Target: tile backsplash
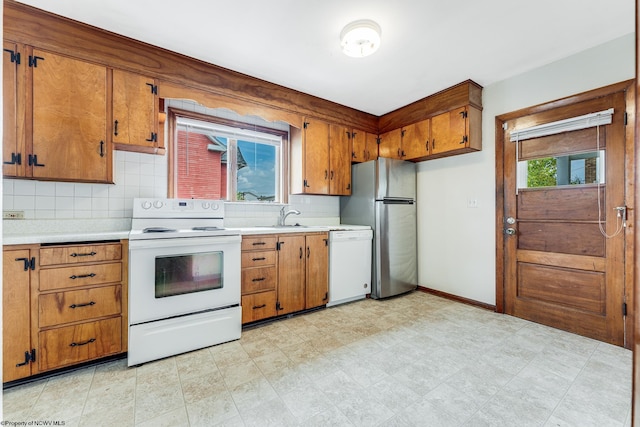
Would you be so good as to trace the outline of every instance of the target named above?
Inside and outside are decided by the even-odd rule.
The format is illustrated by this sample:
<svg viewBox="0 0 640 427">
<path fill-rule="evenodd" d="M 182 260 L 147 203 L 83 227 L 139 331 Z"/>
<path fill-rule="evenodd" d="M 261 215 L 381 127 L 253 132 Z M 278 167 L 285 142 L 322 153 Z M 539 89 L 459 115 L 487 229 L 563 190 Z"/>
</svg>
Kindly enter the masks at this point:
<svg viewBox="0 0 640 427">
<path fill-rule="evenodd" d="M 3 179 L 3 210 L 8 211 L 16 210 L 24 212 L 24 220 L 55 219 L 122 219 L 131 218 L 132 213 L 133 199 L 137 197 L 167 197 L 167 156 L 120 151 L 114 151 L 114 184 L 95 184 L 58 182 L 12 179 Z M 339 198 L 332 196 L 310 196 L 291 195 L 288 206 L 302 211 L 302 215 L 289 217 L 288 221 L 297 222 L 310 225 L 323 224 L 331 225 L 339 223 Z M 226 204 L 226 225 L 231 227 L 274 224 L 282 204 L 239 203 Z"/>
</svg>

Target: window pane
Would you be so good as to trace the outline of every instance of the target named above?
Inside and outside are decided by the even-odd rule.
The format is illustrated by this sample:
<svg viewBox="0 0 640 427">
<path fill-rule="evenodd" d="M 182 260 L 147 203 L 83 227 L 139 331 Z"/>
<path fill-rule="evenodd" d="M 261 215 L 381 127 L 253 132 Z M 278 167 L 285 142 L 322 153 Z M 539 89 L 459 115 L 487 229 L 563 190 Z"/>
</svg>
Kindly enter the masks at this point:
<svg viewBox="0 0 640 427">
<path fill-rule="evenodd" d="M 277 171 L 279 167 L 279 163 L 278 148 L 274 145 L 238 140 L 237 144 L 238 152 L 237 189 L 237 200 L 256 201 L 275 201 L 277 193 Z"/>
<path fill-rule="evenodd" d="M 518 162 L 518 188 L 532 188 L 553 186 L 604 183 L 604 162 L 605 150 L 598 152 L 592 152 L 562 156 L 534 159 Z"/>
<path fill-rule="evenodd" d="M 187 128 L 186 130 L 179 129 L 176 156 L 177 187 L 176 196 L 180 198 L 227 199 L 227 179 L 226 148 L 227 142 L 225 138 L 219 138 Z"/>
</svg>

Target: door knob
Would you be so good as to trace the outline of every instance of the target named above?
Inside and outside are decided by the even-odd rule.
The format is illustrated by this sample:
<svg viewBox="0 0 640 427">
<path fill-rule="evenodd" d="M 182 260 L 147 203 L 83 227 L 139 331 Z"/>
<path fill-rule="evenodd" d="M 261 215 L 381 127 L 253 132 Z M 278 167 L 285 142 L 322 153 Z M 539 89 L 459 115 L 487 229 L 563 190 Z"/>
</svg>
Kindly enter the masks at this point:
<svg viewBox="0 0 640 427">
<path fill-rule="evenodd" d="M 507 224 L 511 224 L 509 225 L 515 224 L 516 220 L 516 219 L 512 217 L 508 217 L 506 220 Z"/>
<path fill-rule="evenodd" d="M 506 233 L 504 234 L 510 235 L 514 235 L 516 234 L 516 230 L 513 228 L 506 228 L 504 232 Z"/>
</svg>

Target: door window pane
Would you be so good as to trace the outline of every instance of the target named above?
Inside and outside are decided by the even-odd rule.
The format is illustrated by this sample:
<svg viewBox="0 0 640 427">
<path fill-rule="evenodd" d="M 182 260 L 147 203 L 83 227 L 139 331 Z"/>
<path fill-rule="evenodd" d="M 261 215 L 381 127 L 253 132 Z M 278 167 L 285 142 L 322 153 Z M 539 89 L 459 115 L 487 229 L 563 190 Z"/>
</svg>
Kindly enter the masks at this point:
<svg viewBox="0 0 640 427">
<path fill-rule="evenodd" d="M 518 162 L 518 188 L 532 188 L 556 186 L 588 184 L 604 183 L 605 153 L 604 149 L 599 151 L 576 154 L 527 160 Z"/>
</svg>

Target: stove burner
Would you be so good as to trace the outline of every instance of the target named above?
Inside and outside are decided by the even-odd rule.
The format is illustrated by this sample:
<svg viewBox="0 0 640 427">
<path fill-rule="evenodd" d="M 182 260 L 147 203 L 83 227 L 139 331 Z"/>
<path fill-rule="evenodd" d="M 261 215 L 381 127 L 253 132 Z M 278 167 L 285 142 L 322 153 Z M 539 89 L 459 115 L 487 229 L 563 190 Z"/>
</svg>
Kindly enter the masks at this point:
<svg viewBox="0 0 640 427">
<path fill-rule="evenodd" d="M 192 230 L 197 231 L 211 231 L 222 230 L 223 228 L 212 226 L 195 226 L 197 227 L 193 227 Z"/>
<path fill-rule="evenodd" d="M 173 232 L 177 231 L 177 230 L 164 227 L 148 227 L 143 229 L 143 233 L 154 233 L 169 232 Z"/>
</svg>

